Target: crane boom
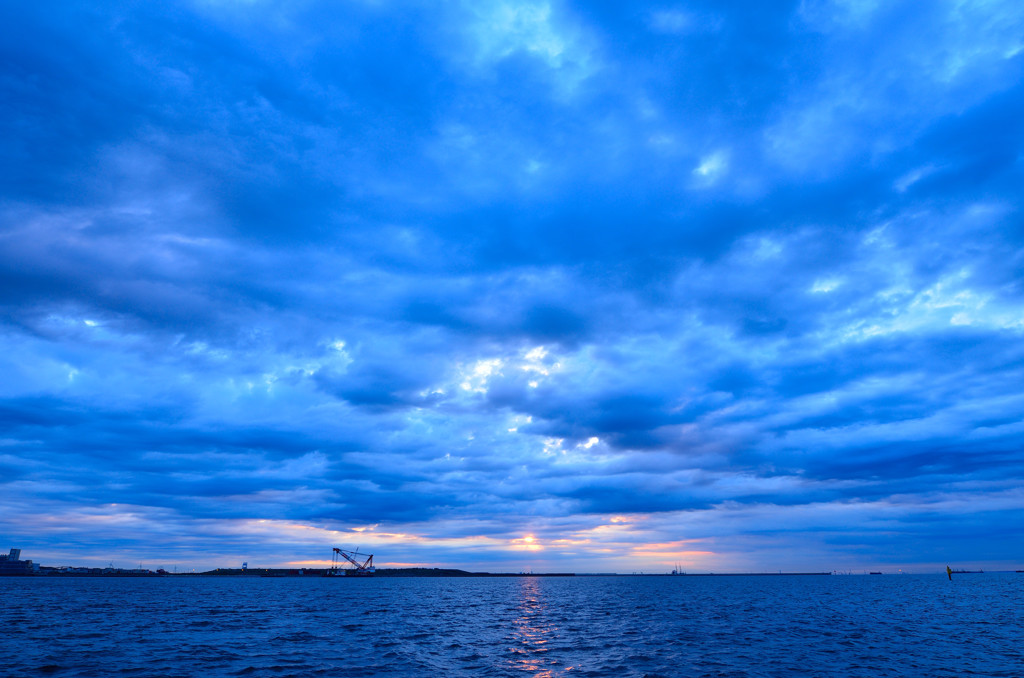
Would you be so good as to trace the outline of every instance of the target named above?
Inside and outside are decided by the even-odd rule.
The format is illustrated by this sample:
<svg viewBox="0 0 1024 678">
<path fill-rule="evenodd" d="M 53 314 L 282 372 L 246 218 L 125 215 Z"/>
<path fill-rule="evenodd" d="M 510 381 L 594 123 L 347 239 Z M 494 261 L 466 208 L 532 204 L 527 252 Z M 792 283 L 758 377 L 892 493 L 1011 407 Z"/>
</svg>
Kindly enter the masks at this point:
<svg viewBox="0 0 1024 678">
<path fill-rule="evenodd" d="M 373 564 L 373 555 L 362 553 L 357 550 L 351 551 L 334 547 L 333 552 L 332 567 L 329 574 L 336 577 L 339 573 L 339 555 L 345 561 L 347 561 L 354 567 L 343 569 L 340 572 L 346 575 L 368 576 L 375 573 L 375 568 Z"/>
</svg>

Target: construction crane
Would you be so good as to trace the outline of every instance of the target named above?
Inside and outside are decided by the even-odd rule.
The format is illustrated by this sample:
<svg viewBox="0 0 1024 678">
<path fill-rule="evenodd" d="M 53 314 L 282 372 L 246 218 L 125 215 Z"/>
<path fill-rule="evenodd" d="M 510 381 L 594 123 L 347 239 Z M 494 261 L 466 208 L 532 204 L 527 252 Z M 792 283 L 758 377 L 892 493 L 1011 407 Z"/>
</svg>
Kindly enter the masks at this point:
<svg viewBox="0 0 1024 678">
<path fill-rule="evenodd" d="M 329 572 L 329 576 L 338 576 L 341 574 L 348 576 L 369 576 L 375 574 L 375 568 L 373 565 L 373 555 L 361 553 L 357 550 L 353 551 L 344 550 L 336 547 L 333 550 L 332 566 Z M 350 563 L 353 567 L 339 569 L 339 556 Z"/>
</svg>

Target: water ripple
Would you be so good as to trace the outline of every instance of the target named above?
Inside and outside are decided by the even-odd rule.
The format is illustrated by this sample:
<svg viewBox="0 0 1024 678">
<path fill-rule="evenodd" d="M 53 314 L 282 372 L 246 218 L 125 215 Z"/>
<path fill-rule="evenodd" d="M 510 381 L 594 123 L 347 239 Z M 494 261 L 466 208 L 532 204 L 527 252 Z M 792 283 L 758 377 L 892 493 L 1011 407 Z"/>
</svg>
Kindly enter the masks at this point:
<svg viewBox="0 0 1024 678">
<path fill-rule="evenodd" d="M 781 676 L 894 677 L 977 675 L 1010 678 L 1024 675 L 1024 660 L 1018 636 L 1024 612 L 1024 576 L 992 574 L 947 581 L 944 576 L 836 577 L 620 577 L 445 579 L 379 578 L 366 580 L 172 577 L 156 579 L 0 578 L 0 592 L 8 614 L 0 649 L 10 675 L 71 676 L 336 676 L 475 676 L 551 678 L 556 676 L 719 677 L 756 678 Z"/>
</svg>

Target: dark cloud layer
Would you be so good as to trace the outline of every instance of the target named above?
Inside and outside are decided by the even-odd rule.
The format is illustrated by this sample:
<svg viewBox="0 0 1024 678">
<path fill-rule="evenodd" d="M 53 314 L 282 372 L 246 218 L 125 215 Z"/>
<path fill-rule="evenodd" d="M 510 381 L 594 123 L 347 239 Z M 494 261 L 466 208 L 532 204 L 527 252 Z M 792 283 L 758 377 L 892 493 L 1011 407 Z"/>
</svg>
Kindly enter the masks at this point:
<svg viewBox="0 0 1024 678">
<path fill-rule="evenodd" d="M 135 560 L 220 566 L 243 558 L 276 563 L 322 560 L 337 543 L 373 547 L 384 562 L 590 570 L 656 569 L 683 562 L 690 570 L 923 568 L 954 560 L 1003 567 L 1021 561 L 1024 410 L 1024 253 L 1018 188 L 1024 184 L 1024 14 L 1014 3 L 704 3 L 633 5 L 521 2 L 453 4 L 222 2 L 7 7 L 0 70 L 0 536 L 45 561 L 80 561 L 92 549 Z"/>
</svg>

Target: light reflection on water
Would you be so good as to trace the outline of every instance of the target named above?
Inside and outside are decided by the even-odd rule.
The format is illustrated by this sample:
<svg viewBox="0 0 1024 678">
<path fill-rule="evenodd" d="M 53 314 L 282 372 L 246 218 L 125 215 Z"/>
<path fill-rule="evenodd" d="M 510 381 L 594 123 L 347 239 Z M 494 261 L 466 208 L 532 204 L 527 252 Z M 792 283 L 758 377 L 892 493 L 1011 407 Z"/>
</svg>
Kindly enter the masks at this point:
<svg viewBox="0 0 1024 678">
<path fill-rule="evenodd" d="M 546 615 L 548 603 L 544 600 L 542 591 L 537 579 L 533 577 L 524 577 L 517 580 L 519 600 L 516 617 L 512 622 L 512 632 L 509 637 L 510 651 L 513 656 L 510 667 L 514 670 L 529 673 L 538 678 L 553 678 L 555 674 L 547 658 L 548 646 L 554 638 L 558 628 Z"/>
</svg>

